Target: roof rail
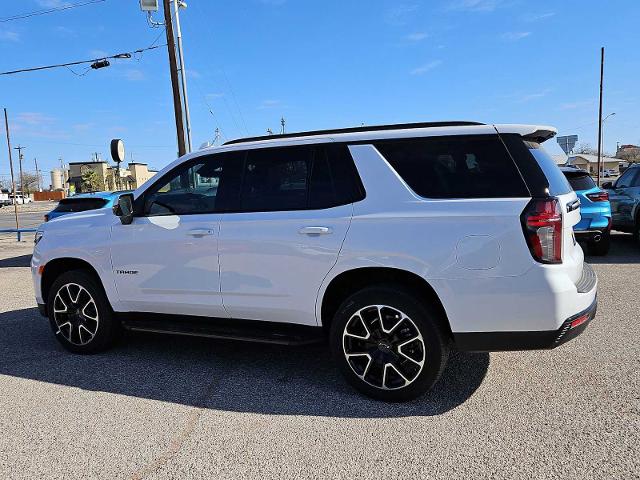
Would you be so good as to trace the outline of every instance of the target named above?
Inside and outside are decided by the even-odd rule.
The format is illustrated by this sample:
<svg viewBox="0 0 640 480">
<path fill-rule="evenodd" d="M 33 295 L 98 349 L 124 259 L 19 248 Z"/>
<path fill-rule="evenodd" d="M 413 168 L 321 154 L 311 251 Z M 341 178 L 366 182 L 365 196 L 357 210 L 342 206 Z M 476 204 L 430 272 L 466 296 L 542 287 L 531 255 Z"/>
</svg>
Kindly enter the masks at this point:
<svg viewBox="0 0 640 480">
<path fill-rule="evenodd" d="M 444 121 L 440 122 L 433 122 L 413 123 L 382 125 L 366 126 L 324 130 L 320 130 L 261 136 L 241 138 L 228 141 L 222 145 L 227 145 L 250 142 L 307 136 L 314 136 L 323 135 L 380 131 L 402 129 L 412 129 L 442 127 L 469 126 L 486 125 L 480 122 L 464 121 Z"/>
</svg>

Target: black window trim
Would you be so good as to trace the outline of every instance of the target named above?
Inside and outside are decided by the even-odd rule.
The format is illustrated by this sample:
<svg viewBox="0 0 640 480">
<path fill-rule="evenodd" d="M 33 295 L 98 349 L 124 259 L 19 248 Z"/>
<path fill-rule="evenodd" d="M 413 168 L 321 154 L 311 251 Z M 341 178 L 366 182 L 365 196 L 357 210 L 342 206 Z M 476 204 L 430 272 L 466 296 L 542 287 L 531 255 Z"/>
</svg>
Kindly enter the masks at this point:
<svg viewBox="0 0 640 480">
<path fill-rule="evenodd" d="M 262 213 L 296 211 L 318 211 L 331 209 L 360 202 L 366 198 L 366 191 L 354 161 L 348 149 L 355 142 L 322 142 L 318 143 L 305 143 L 282 146 L 266 146 L 257 148 L 230 150 L 198 156 L 177 165 L 159 178 L 136 199 L 134 205 L 134 217 L 151 217 L 172 216 L 177 214 L 170 213 L 151 215 L 144 211 L 147 196 L 159 185 L 163 185 L 172 179 L 178 171 L 190 168 L 194 165 L 203 162 L 203 159 L 213 159 L 218 156 L 232 154 L 242 154 L 242 159 L 234 160 L 242 163 L 242 170 L 239 188 L 238 205 L 241 205 L 246 169 L 246 163 L 249 152 L 260 151 L 277 148 L 294 148 L 307 147 L 313 150 L 312 162 L 307 177 L 307 185 L 309 185 L 310 177 L 312 173 L 316 156 L 320 148 L 327 150 L 332 146 L 340 147 L 344 146 L 349 154 L 349 162 L 353 180 L 358 193 L 356 197 L 350 200 L 319 208 L 309 208 L 308 206 L 303 208 L 275 210 L 251 209 L 237 209 L 219 210 L 208 212 L 181 213 L 180 216 L 193 215 L 201 215 L 245 213 Z M 328 165 L 333 179 L 333 171 L 331 167 L 331 161 L 327 158 Z M 309 202 L 309 190 L 307 186 L 307 206 Z"/>
</svg>

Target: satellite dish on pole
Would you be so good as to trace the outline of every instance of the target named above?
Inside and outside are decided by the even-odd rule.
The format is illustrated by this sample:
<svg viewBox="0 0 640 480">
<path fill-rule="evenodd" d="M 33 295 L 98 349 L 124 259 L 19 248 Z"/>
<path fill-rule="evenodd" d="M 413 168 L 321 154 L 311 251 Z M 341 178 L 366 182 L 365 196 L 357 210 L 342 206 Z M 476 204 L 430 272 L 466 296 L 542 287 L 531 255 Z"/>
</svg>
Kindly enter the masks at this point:
<svg viewBox="0 0 640 480">
<path fill-rule="evenodd" d="M 573 150 L 578 140 L 578 135 L 570 135 L 568 136 L 563 136 L 557 137 L 557 141 L 560 147 L 568 157 Z"/>
</svg>

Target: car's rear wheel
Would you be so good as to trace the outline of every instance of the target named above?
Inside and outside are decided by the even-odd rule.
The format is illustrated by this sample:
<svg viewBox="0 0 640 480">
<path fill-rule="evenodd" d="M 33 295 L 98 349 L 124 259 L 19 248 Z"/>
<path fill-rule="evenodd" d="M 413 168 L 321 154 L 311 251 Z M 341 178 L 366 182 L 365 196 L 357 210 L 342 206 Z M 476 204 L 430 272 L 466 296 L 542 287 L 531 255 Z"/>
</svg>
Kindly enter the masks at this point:
<svg viewBox="0 0 640 480">
<path fill-rule="evenodd" d="M 446 364 L 449 349 L 447 339 L 440 326 L 440 320 L 433 309 L 419 301 L 410 292 L 397 287 L 385 285 L 365 288 L 350 296 L 339 309 L 332 323 L 330 337 L 332 353 L 342 372 L 351 385 L 368 396 L 387 401 L 403 401 L 413 399 L 428 391 L 438 380 Z"/>
<path fill-rule="evenodd" d="M 587 244 L 588 250 L 588 255 L 599 256 L 603 256 L 609 253 L 611 243 L 610 232 L 603 233 L 601 238 L 599 242 L 592 241 Z"/>
<path fill-rule="evenodd" d="M 57 339 L 66 349 L 75 353 L 93 353 L 106 349 L 115 341 L 119 328 L 105 294 L 93 275 L 83 270 L 75 270 L 64 273 L 54 281 L 49 291 L 47 306 L 51 327 Z"/>
</svg>

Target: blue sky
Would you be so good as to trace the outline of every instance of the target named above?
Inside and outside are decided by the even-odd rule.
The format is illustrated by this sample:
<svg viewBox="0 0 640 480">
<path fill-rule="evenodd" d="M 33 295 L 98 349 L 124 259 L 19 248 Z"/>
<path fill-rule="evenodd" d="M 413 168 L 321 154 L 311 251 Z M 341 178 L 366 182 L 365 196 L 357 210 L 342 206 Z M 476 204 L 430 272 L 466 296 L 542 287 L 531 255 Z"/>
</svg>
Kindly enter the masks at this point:
<svg viewBox="0 0 640 480">
<path fill-rule="evenodd" d="M 278 132 L 280 116 L 286 117 L 288 131 L 400 122 L 465 119 L 494 123 L 539 123 L 557 126 L 561 134 L 578 134 L 581 141 L 596 145 L 599 47 L 606 46 L 605 113 L 616 112 L 605 124 L 605 149 L 614 152 L 616 142 L 640 144 L 640 32 L 640 1 L 562 0 L 499 0 L 365 1 L 239 0 L 235 1 L 191 0 L 181 13 L 195 148 L 213 137 L 218 126 L 226 139 L 264 133 L 268 127 Z M 66 69 L 0 77 L 0 105 L 8 107 L 12 126 L 12 143 L 25 145 L 26 169 L 31 169 L 36 156 L 42 171 L 54 167 L 61 156 L 65 162 L 88 160 L 94 151 L 109 159 L 108 141 L 115 137 L 124 138 L 128 157 L 159 169 L 175 158 L 176 145 L 166 51 L 164 47 L 130 60 L 112 61 L 112 67 L 78 76 Z M 0 70 L 86 59 L 146 47 L 162 32 L 148 26 L 136 0 L 107 0 L 102 3 L 28 19 L 0 23 Z M 23 0 L 2 5 L 3 17 L 80 0 Z M 7 146 L 0 148 L 0 175 L 8 173 Z M 557 154 L 558 146 L 550 142 L 547 149 Z"/>
</svg>

